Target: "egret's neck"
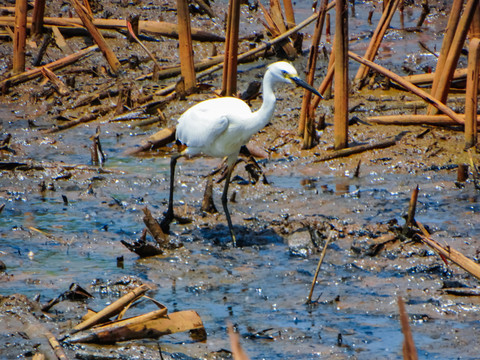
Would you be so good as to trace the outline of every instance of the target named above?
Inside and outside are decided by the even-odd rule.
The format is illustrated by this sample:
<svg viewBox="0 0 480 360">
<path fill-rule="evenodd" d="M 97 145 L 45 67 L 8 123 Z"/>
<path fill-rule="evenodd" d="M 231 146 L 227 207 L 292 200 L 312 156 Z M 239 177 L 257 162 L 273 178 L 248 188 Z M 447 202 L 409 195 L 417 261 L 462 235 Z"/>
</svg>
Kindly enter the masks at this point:
<svg viewBox="0 0 480 360">
<path fill-rule="evenodd" d="M 276 98 L 274 92 L 274 80 L 270 72 L 267 71 L 263 79 L 262 90 L 263 102 L 261 106 L 257 111 L 253 113 L 253 117 L 251 122 L 252 130 L 252 134 L 256 133 L 268 124 L 273 115 L 275 108 Z"/>
</svg>

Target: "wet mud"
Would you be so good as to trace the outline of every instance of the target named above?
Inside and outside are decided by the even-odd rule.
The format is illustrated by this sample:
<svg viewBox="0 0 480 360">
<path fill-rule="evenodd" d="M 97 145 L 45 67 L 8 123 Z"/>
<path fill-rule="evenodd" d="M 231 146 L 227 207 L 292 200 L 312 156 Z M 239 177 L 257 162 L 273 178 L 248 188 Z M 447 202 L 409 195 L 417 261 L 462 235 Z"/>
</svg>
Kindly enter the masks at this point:
<svg viewBox="0 0 480 360">
<path fill-rule="evenodd" d="M 96 120 L 53 133 L 48 130 L 103 108 L 115 106 L 120 88 L 129 88 L 135 102 L 174 80 L 138 79 L 152 70 L 152 63 L 137 45 L 126 42 L 124 34 L 111 31 L 108 40 L 123 63 L 123 72 L 117 79 L 110 76 L 101 52 L 57 73 L 72 84 L 71 96 L 60 96 L 40 79 L 14 86 L 0 98 L 2 141 L 11 133 L 11 139 L 0 152 L 2 166 L 0 180 L 0 260 L 6 267 L 0 271 L 0 358 L 28 358 L 48 347 L 31 326 L 42 326 L 57 336 L 78 323 L 89 307 L 97 311 L 141 283 L 153 287 L 149 295 L 166 305 L 170 311 L 193 309 L 201 315 L 207 334 L 206 342 L 196 342 L 183 333 L 152 340 L 132 341 L 109 346 L 71 345 L 64 347 L 68 357 L 84 359 L 123 358 L 163 359 L 232 358 L 226 328 L 228 319 L 240 334 L 242 345 L 252 359 L 373 359 L 402 359 L 402 335 L 397 300 L 404 298 L 419 358 L 446 359 L 478 359 L 479 312 L 480 298 L 448 289 L 477 288 L 478 280 L 450 262 L 446 262 L 410 232 L 405 232 L 405 219 L 412 190 L 419 186 L 416 220 L 425 225 L 436 240 L 459 251 L 478 262 L 479 205 L 472 164 L 478 164 L 478 154 L 464 151 L 464 135 L 459 127 L 377 125 L 367 121 L 368 116 L 425 112 L 426 103 L 379 78 L 350 98 L 349 145 L 379 142 L 389 138 L 400 138 L 394 146 L 321 162 L 314 161 L 333 149 L 333 99 L 322 100 L 317 113 L 325 115 L 326 128 L 317 130 L 318 144 L 311 150 L 301 150 L 297 124 L 303 91 L 287 87 L 279 88 L 277 107 L 273 121 L 251 140 L 251 145 L 269 153 L 267 158 L 257 159 L 266 181 L 254 182 L 243 160 L 237 165 L 230 189 L 230 209 L 239 247 L 233 248 L 220 200 L 223 183 L 214 183 L 213 198 L 219 213 L 201 212 L 206 176 L 222 162 L 218 159 L 202 158 L 178 161 L 175 193 L 175 212 L 189 222 L 172 224 L 170 238 L 181 246 L 162 255 L 142 258 L 129 251 L 120 241 L 133 242 L 142 236 L 145 206 L 160 220 L 168 204 L 169 154 L 175 149 L 170 145 L 136 157 L 128 153 L 156 131 L 174 124 L 181 113 L 196 102 L 213 97 L 212 91 L 222 86 L 220 72 L 201 81 L 208 89 L 162 106 L 165 119 L 148 125 L 143 119 L 112 121 L 112 111 Z M 420 73 L 435 65 L 436 58 L 417 44 L 420 39 L 439 51 L 448 13 L 448 3 L 433 3 L 425 26 L 414 31 L 401 30 L 397 13 L 379 52 L 378 62 L 399 74 Z M 356 16 L 350 19 L 350 48 L 362 54 L 381 12 L 375 10 L 372 26 L 365 21 L 369 11 L 382 5 L 375 2 L 356 3 Z M 243 92 L 251 81 L 261 79 L 266 65 L 278 59 L 274 57 L 240 65 L 238 89 Z M 147 44 L 164 64 L 178 63 L 176 39 L 161 38 Z M 40 307 L 68 289 L 75 282 L 95 296 L 83 301 L 65 299 L 44 314 Z M 138 12 L 175 23 L 174 4 L 141 3 Z M 137 6 L 129 2 L 111 2 L 96 11 L 99 17 L 125 18 Z M 318 277 L 311 305 L 305 303 L 321 251 L 329 234 L 334 234 Z M 263 31 L 258 13 L 246 6 L 242 10 L 249 26 L 241 27 L 241 37 Z M 191 25 L 224 35 L 223 22 L 196 14 Z M 107 160 L 102 164 L 92 164 L 91 146 L 99 125 L 99 138 Z M 2 38 L 0 68 L 3 75 L 8 69 L 12 43 Z M 422 6 L 414 5 L 405 8 L 405 28 L 414 27 Z M 212 55 L 212 43 L 195 43 L 195 56 L 200 59 Z M 464 112 L 462 94 L 452 94 L 448 103 L 458 114 Z M 74 52 L 89 44 L 88 38 L 77 36 L 67 39 Z M 75 107 L 86 95 L 110 89 L 87 106 Z M 311 15 L 310 4 L 298 4 L 297 22 Z M 328 57 L 321 56 L 317 72 L 318 84 L 325 75 Z M 51 16 L 69 15 L 69 4 L 50 8 Z M 144 301 L 131 310 L 134 315 L 155 309 Z M 305 54 L 293 62 L 302 76 L 308 59 Z M 458 167 L 470 164 L 467 181 L 458 181 Z M 53 59 L 63 56 L 53 45 L 46 54 Z M 227 5 L 216 2 L 213 9 L 224 15 Z M 310 29 L 306 27 L 304 49 L 308 48 Z M 321 41 L 328 54 L 331 45 L 326 38 Z M 350 61 L 350 74 L 355 74 L 358 65 Z M 261 98 L 250 101 L 253 108 L 259 108 Z M 461 57 L 459 66 L 466 65 L 466 57 Z"/>
</svg>

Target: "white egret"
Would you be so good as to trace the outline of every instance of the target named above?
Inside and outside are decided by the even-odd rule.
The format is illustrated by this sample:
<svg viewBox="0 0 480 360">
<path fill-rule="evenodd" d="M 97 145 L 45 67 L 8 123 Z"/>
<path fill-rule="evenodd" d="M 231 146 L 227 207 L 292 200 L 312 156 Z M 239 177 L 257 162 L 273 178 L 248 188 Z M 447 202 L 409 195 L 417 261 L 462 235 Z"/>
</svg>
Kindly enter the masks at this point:
<svg viewBox="0 0 480 360">
<path fill-rule="evenodd" d="M 178 120 L 176 128 L 176 140 L 185 145 L 186 149 L 171 157 L 170 170 L 170 188 L 168 208 L 161 226 L 168 232 L 169 224 L 174 219 L 173 204 L 174 180 L 175 167 L 178 158 L 183 156 L 190 157 L 201 154 L 214 157 L 227 157 L 227 170 L 222 198 L 222 203 L 233 243 L 236 247 L 236 239 L 227 203 L 227 194 L 232 171 L 237 159 L 241 146 L 246 144 L 252 136 L 268 124 L 274 112 L 276 100 L 274 92 L 274 86 L 279 83 L 296 84 L 321 97 L 320 93 L 303 80 L 299 78 L 297 72 L 293 66 L 286 62 L 277 62 L 269 65 L 263 79 L 263 103 L 257 111 L 253 112 L 245 102 L 237 98 L 231 97 L 216 98 L 203 101 L 193 106 L 184 112 Z"/>
</svg>

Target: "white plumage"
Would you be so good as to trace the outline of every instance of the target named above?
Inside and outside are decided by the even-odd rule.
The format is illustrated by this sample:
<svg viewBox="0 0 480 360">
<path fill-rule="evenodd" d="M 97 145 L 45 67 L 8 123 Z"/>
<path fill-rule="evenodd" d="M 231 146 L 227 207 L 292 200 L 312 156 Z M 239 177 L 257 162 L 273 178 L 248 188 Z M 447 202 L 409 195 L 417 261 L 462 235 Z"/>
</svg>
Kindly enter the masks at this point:
<svg viewBox="0 0 480 360">
<path fill-rule="evenodd" d="M 217 98 L 203 101 L 193 106 L 184 112 L 179 119 L 176 129 L 176 139 L 188 147 L 182 152 L 171 157 L 171 171 L 169 205 L 165 218 L 162 222 L 162 226 L 166 232 L 170 223 L 174 219 L 173 206 L 174 172 L 177 159 L 182 156 L 192 156 L 201 154 L 216 157 L 227 157 L 227 174 L 222 198 L 222 202 L 234 246 L 237 244 L 227 205 L 227 196 L 231 173 L 239 153 L 241 146 L 246 144 L 252 136 L 268 124 L 274 113 L 276 99 L 273 91 L 276 84 L 281 83 L 296 84 L 305 88 L 319 96 L 321 96 L 315 89 L 299 78 L 297 72 L 293 66 L 286 62 L 277 62 L 269 65 L 264 77 L 262 86 L 263 104 L 257 111 L 253 112 L 245 102 L 237 98 L 229 97 Z"/>
</svg>

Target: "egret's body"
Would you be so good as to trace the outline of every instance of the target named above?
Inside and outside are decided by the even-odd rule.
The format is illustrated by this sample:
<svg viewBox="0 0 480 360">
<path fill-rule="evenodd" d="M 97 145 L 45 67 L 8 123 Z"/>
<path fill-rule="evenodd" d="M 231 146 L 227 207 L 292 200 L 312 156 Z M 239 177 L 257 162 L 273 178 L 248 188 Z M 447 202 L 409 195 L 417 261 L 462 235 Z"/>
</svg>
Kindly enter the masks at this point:
<svg viewBox="0 0 480 360">
<path fill-rule="evenodd" d="M 274 113 L 276 98 L 274 92 L 274 86 L 278 83 L 295 83 L 321 96 L 316 90 L 299 78 L 295 68 L 287 62 L 277 62 L 269 66 L 263 80 L 263 104 L 257 111 L 253 112 L 245 102 L 239 99 L 231 97 L 217 98 L 203 101 L 186 110 L 179 119 L 176 129 L 176 139 L 187 147 L 184 151 L 171 157 L 170 193 L 168 209 L 163 224 L 165 228 L 173 219 L 173 202 L 174 172 L 177 159 L 181 156 L 193 156 L 201 154 L 216 157 L 227 157 L 227 174 L 222 198 L 222 202 L 233 243 L 237 245 L 230 216 L 227 205 L 227 196 L 230 177 L 241 147 L 247 143 L 251 137 L 268 124 Z"/>
</svg>

